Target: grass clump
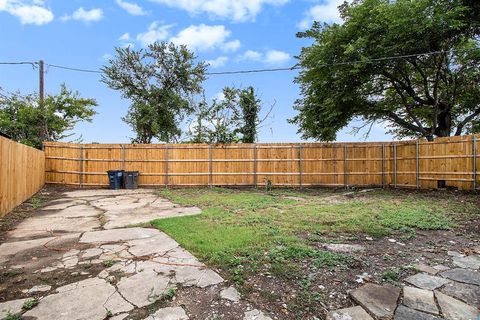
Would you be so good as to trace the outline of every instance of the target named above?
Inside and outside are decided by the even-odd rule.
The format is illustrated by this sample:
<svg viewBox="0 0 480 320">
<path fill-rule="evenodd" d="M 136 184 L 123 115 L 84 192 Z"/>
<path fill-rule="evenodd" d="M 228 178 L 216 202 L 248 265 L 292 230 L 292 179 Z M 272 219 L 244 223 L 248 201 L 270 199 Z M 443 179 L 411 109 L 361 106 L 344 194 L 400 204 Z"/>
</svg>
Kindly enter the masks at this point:
<svg viewBox="0 0 480 320">
<path fill-rule="evenodd" d="M 33 298 L 31 299 L 27 299 L 29 300 L 25 301 L 22 307 L 23 310 L 30 310 L 32 309 L 39 304 L 39 300 L 37 298 Z"/>
</svg>

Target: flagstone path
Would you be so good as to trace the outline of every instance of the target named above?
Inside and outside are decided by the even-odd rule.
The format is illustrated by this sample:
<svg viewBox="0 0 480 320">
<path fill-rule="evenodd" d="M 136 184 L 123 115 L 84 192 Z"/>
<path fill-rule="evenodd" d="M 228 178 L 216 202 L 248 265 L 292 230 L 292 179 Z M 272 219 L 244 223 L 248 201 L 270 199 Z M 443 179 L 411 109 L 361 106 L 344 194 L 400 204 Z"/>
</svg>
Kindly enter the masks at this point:
<svg viewBox="0 0 480 320">
<path fill-rule="evenodd" d="M 132 319 L 158 320 L 203 319 L 271 319 L 248 302 L 243 300 L 234 287 L 228 286 L 218 273 L 207 267 L 168 236 L 156 229 L 130 226 L 148 222 L 154 219 L 179 216 L 201 214 L 201 210 L 195 207 L 181 207 L 159 197 L 150 190 L 120 191 L 102 190 L 77 190 L 65 192 L 59 199 L 50 202 L 36 212 L 34 216 L 23 221 L 8 234 L 8 240 L 0 245 L 0 269 L 15 276 L 21 275 L 19 280 L 1 283 L 8 294 L 7 301 L 0 302 L 0 319 L 18 314 L 27 319 L 57 319 L 74 320 L 111 319 L 115 320 Z"/>
</svg>

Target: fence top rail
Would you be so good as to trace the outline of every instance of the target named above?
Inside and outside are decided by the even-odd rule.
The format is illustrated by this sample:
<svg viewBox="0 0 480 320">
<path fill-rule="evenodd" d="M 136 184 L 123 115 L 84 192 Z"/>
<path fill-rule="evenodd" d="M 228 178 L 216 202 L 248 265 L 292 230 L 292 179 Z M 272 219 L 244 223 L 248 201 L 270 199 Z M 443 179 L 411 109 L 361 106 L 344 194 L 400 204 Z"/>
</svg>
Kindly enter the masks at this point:
<svg viewBox="0 0 480 320">
<path fill-rule="evenodd" d="M 307 142 L 285 143 L 266 143 L 244 144 L 160 144 L 126 144 L 122 143 L 108 144 L 77 144 L 61 142 L 44 142 L 44 146 L 50 148 L 62 148 L 79 149 L 81 145 L 83 149 L 125 149 L 129 150 L 148 149 L 165 150 L 168 146 L 168 149 L 203 149 L 207 150 L 211 148 L 216 149 L 246 149 L 251 150 L 256 149 L 291 149 L 300 147 L 305 148 L 340 148 L 346 146 L 350 149 L 360 148 L 385 147 L 391 146 L 404 147 L 419 145 L 423 146 L 427 146 L 439 144 L 446 144 L 474 142 L 474 135 L 468 136 L 463 136 L 438 138 L 434 141 L 426 141 L 425 139 L 415 140 L 404 140 L 385 142 Z M 477 140 L 480 138 L 480 134 L 476 134 Z"/>
</svg>

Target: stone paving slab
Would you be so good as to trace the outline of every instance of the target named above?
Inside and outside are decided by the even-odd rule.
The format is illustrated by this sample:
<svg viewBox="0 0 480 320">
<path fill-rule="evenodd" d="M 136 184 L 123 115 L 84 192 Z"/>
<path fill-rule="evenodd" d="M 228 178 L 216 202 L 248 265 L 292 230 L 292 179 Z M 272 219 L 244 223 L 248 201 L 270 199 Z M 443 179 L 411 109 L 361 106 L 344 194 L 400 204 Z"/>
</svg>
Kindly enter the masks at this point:
<svg viewBox="0 0 480 320">
<path fill-rule="evenodd" d="M 466 268 L 470 269 L 477 270 L 480 268 L 480 257 L 475 255 L 470 255 L 472 256 L 466 256 L 454 257 L 453 260 L 453 264 L 461 268 Z"/>
<path fill-rule="evenodd" d="M 426 313 L 420 311 L 414 310 L 402 305 L 399 305 L 395 313 L 394 320 L 441 320 L 442 318 Z"/>
<path fill-rule="evenodd" d="M 475 271 L 465 269 L 457 268 L 458 269 L 454 269 L 443 272 L 441 274 L 443 277 L 459 282 L 480 286 L 480 273 Z"/>
<path fill-rule="evenodd" d="M 351 292 L 351 297 L 372 315 L 379 319 L 387 319 L 393 317 L 397 305 L 397 301 L 400 295 L 400 289 L 390 285 L 386 285 L 382 286 L 370 283 L 369 283 Z"/>
<path fill-rule="evenodd" d="M 433 314 L 438 316 L 439 311 L 436 305 L 433 292 L 429 290 L 420 289 L 408 286 L 403 287 L 403 301 L 404 305 L 408 307 L 416 310 Z"/>
<path fill-rule="evenodd" d="M 189 319 L 187 315 L 186 314 L 184 309 L 180 307 L 166 307 L 168 308 L 164 308 L 160 309 L 152 315 L 151 315 L 143 320 L 187 320 Z"/>
<path fill-rule="evenodd" d="M 58 289 L 56 294 L 50 295 L 40 300 L 38 306 L 29 311 L 24 314 L 25 317 L 34 317 L 38 319 L 46 319 L 67 320 L 76 319 L 80 320 L 101 319 L 105 318 L 109 309 L 113 314 L 132 310 L 133 306 L 122 298 L 116 291 L 115 287 L 111 285 L 104 280 L 97 278 L 91 278 Z"/>
<path fill-rule="evenodd" d="M 450 281 L 441 277 L 435 276 L 430 275 L 425 273 L 419 273 L 417 274 L 412 276 L 405 279 L 403 280 L 406 282 L 419 288 L 425 289 L 428 290 L 433 290 L 438 288 L 450 282 Z"/>
<path fill-rule="evenodd" d="M 445 294 L 455 298 L 463 301 L 470 305 L 480 307 L 480 286 L 473 285 L 456 282 L 453 282 L 446 285 L 439 290 Z"/>
<path fill-rule="evenodd" d="M 355 306 L 355 307 L 341 309 L 334 311 L 332 311 L 327 314 L 326 320 L 374 320 L 363 308 L 359 306 Z"/>
<path fill-rule="evenodd" d="M 19 300 L 14 300 L 1 303 L 0 304 L 0 319 L 4 319 L 7 315 L 11 314 L 12 315 L 19 314 L 22 310 L 22 308 L 23 304 L 29 299 L 17 299 Z"/>
<path fill-rule="evenodd" d="M 443 315 L 444 315 L 445 319 L 454 320 L 458 320 L 462 319 L 469 320 L 476 320 L 480 314 L 480 311 L 476 308 L 468 305 L 464 303 L 459 300 L 453 298 L 438 291 L 435 291 L 435 296 L 437 300 Z"/>
</svg>

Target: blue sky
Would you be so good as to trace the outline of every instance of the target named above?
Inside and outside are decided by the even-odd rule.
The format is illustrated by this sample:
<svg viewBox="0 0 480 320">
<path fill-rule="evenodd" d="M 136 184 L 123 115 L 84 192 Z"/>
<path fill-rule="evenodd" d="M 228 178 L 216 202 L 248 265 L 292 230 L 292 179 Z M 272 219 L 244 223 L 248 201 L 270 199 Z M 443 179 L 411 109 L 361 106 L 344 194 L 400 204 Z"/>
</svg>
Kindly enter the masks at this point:
<svg viewBox="0 0 480 320">
<path fill-rule="evenodd" d="M 114 47 L 131 45 L 138 50 L 153 41 L 169 41 L 185 44 L 198 55 L 199 59 L 210 62 L 210 72 L 265 68 L 290 67 L 296 63 L 295 56 L 299 54 L 301 47 L 310 44 L 308 40 L 296 38 L 295 34 L 310 25 L 313 20 L 329 22 L 339 21 L 337 9 L 340 0 L 168 0 L 0 0 L 0 35 L 3 44 L 0 49 L 0 61 L 36 61 L 43 59 L 46 63 L 88 69 L 99 69 L 114 52 Z M 121 98 L 120 93 L 112 90 L 99 81 L 101 75 L 48 68 L 45 79 L 47 93 L 58 93 L 61 83 L 66 83 L 69 88 L 79 91 L 84 97 L 95 98 L 98 102 L 97 114 L 91 123 L 80 123 L 75 129 L 75 133 L 83 137 L 84 142 L 128 142 L 133 135 L 130 129 L 120 118 L 126 114 L 130 102 Z M 291 105 L 299 96 L 299 87 L 293 83 L 296 72 L 286 72 L 221 76 L 212 76 L 203 83 L 208 98 L 216 97 L 224 86 L 246 87 L 251 85 L 257 89 L 264 104 L 265 111 L 274 103 L 273 112 L 261 129 L 259 136 L 260 142 L 295 142 L 300 140 L 296 127 L 286 122 L 296 114 Z M 17 66 L 0 66 L 0 87 L 9 91 L 33 92 L 37 90 L 39 73 L 27 65 Z M 350 135 L 351 128 L 345 128 L 338 136 L 339 141 L 364 141 L 362 134 Z M 392 140 L 379 124 L 373 128 L 369 140 Z"/>
</svg>

